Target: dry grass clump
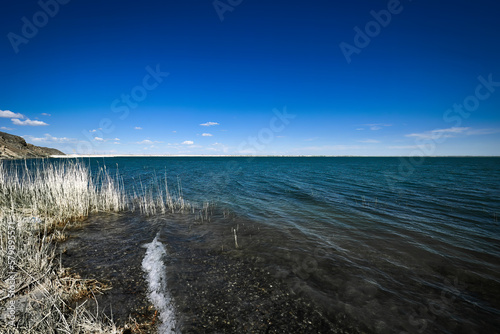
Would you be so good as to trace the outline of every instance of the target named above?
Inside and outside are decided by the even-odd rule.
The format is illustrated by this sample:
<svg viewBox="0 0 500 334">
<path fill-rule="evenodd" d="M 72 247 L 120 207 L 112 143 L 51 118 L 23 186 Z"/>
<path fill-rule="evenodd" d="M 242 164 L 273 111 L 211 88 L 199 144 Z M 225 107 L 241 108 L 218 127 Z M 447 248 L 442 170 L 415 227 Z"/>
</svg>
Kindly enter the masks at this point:
<svg viewBox="0 0 500 334">
<path fill-rule="evenodd" d="M 21 166 L 12 164 L 8 168 L 0 160 L 0 209 L 10 209 L 14 212 L 50 220 L 58 220 L 64 222 L 71 220 L 75 220 L 86 217 L 93 212 L 102 212 L 119 211 L 125 209 L 128 203 L 118 179 L 114 179 L 102 170 L 96 177 L 92 177 L 89 169 L 81 163 L 67 161 L 63 163 L 50 163 L 42 161 L 35 166 L 28 167 L 27 163 Z"/>
<path fill-rule="evenodd" d="M 52 235 L 47 234 L 47 230 L 37 225 L 44 223 L 19 214 L 2 211 L 0 215 L 0 288 L 0 333 L 122 333 L 109 319 L 101 315 L 92 315 L 82 306 L 72 309 L 68 306 L 70 300 L 99 293 L 109 288 L 92 280 L 84 280 L 75 275 L 70 275 L 65 271 L 60 269 L 55 262 L 56 258 L 55 249 Z"/>
<path fill-rule="evenodd" d="M 0 210 L 6 210 L 50 221 L 53 226 L 63 226 L 69 221 L 76 221 L 84 219 L 91 213 L 100 212 L 116 212 L 125 210 L 138 211 L 146 215 L 153 215 L 159 213 L 194 212 L 195 208 L 183 198 L 182 187 L 179 179 L 177 183 L 177 192 L 170 192 L 166 174 L 163 180 L 155 175 L 148 186 L 144 186 L 141 179 L 136 182 L 139 186 L 134 185 L 132 194 L 126 194 L 120 175 L 110 176 L 105 166 L 100 168 L 97 175 L 93 175 L 87 166 L 79 162 L 69 161 L 48 162 L 43 160 L 29 166 L 27 162 L 21 165 L 13 164 L 6 166 L 0 159 Z"/>
<path fill-rule="evenodd" d="M 143 184 L 142 180 L 138 180 L 139 188 L 133 187 L 133 197 L 129 203 L 130 208 L 133 212 L 137 208 L 142 214 L 149 215 L 182 212 L 187 212 L 194 211 L 194 207 L 189 202 L 184 199 L 180 180 L 177 181 L 177 192 L 174 194 L 170 191 L 166 173 L 163 180 L 154 175 L 151 181 L 151 185 L 146 187 Z"/>
<path fill-rule="evenodd" d="M 88 167 L 81 163 L 68 161 L 53 163 L 42 160 L 31 166 L 27 164 L 12 164 L 8 167 L 0 160 L 0 319 L 0 333 L 122 333 L 124 329 L 114 325 L 112 320 L 100 313 L 92 314 L 87 311 L 84 304 L 71 308 L 72 302 L 83 298 L 90 302 L 94 295 L 109 288 L 93 280 L 86 280 L 74 275 L 70 275 L 57 265 L 57 257 L 55 243 L 65 239 L 65 234 L 59 227 L 83 219 L 93 212 L 106 212 L 139 209 L 142 213 L 151 214 L 158 212 L 175 212 L 189 208 L 181 196 L 175 200 L 168 191 L 168 187 L 158 197 L 148 190 L 144 190 L 135 198 L 127 197 L 119 177 L 110 177 L 105 168 L 101 168 L 97 175 L 92 175 Z M 137 331 L 142 325 L 134 324 Z"/>
</svg>

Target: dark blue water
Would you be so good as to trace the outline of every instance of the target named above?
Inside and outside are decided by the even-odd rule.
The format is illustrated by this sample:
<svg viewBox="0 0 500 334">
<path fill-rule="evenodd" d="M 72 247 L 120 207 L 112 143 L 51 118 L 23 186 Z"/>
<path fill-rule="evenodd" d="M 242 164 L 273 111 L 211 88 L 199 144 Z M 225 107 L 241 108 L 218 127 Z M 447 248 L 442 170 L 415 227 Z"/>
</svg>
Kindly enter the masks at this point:
<svg viewBox="0 0 500 334">
<path fill-rule="evenodd" d="M 383 333 L 497 333 L 500 323 L 500 158 L 428 158 L 408 168 L 408 161 L 400 158 L 325 158 L 319 157 L 283 158 L 194 158 L 126 158 L 85 159 L 94 169 L 105 165 L 112 175 L 117 167 L 129 192 L 139 181 L 146 186 L 153 186 L 166 176 L 172 189 L 181 185 L 184 198 L 201 208 L 206 201 L 211 204 L 212 221 L 200 223 L 187 216 L 152 217 L 130 220 L 126 239 L 151 242 L 158 231 L 163 243 L 174 257 L 184 249 L 196 247 L 225 254 L 225 261 L 247 260 L 287 286 L 296 298 L 306 298 L 327 318 L 335 314 L 344 314 L 368 331 Z M 167 266 L 174 303 L 178 302 L 177 312 L 190 312 L 181 297 L 186 277 L 177 273 L 185 269 L 172 262 Z M 149 233 L 131 234 L 135 224 L 147 224 Z M 236 250 L 233 228 L 237 230 L 238 246 Z"/>
</svg>

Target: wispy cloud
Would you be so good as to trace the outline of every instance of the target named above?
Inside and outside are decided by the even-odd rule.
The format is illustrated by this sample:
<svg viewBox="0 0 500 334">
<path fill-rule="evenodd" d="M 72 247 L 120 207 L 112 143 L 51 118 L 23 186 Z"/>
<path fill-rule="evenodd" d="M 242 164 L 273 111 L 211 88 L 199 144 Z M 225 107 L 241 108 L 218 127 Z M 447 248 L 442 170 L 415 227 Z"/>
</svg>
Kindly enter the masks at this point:
<svg viewBox="0 0 500 334">
<path fill-rule="evenodd" d="M 379 140 L 371 139 L 368 139 L 364 140 L 360 140 L 357 142 L 364 143 L 380 143 L 380 141 Z"/>
<path fill-rule="evenodd" d="M 450 138 L 471 136 L 480 135 L 488 135 L 493 134 L 500 133 L 500 128 L 491 128 L 475 129 L 468 127 L 450 127 L 452 128 L 438 129 L 432 130 L 419 133 L 413 133 L 405 135 L 406 137 L 415 138 L 421 140 L 434 140 L 434 141 L 445 138 Z"/>
<path fill-rule="evenodd" d="M 412 137 L 420 139 L 429 139 L 448 138 L 455 137 L 462 134 L 467 134 L 467 132 L 471 129 L 468 127 L 450 127 L 452 128 L 442 129 L 437 129 L 420 133 L 417 133 L 407 134 L 406 137 Z"/>
<path fill-rule="evenodd" d="M 21 119 L 25 118 L 25 116 L 19 113 L 15 113 L 9 110 L 0 110 L 0 118 L 12 118 L 16 119 L 17 118 L 21 118 Z"/>
<path fill-rule="evenodd" d="M 46 126 L 50 125 L 42 121 L 26 119 L 25 121 L 22 121 L 16 118 L 11 119 L 11 120 L 14 125 L 25 126 Z"/>
<path fill-rule="evenodd" d="M 5 131 L 13 130 L 13 128 L 6 127 L 2 126 L 3 127 L 0 127 L 1 130 L 7 130 Z"/>
<path fill-rule="evenodd" d="M 314 138 L 309 138 L 303 140 L 305 141 L 314 141 L 320 138 L 318 137 L 312 137 Z"/>
<path fill-rule="evenodd" d="M 161 143 L 163 142 L 159 141 L 153 141 L 146 139 L 147 140 L 142 140 L 144 141 L 137 142 L 137 144 L 150 145 Z"/>
<path fill-rule="evenodd" d="M 51 114 L 47 113 L 41 113 L 42 116 L 51 116 Z"/>
<path fill-rule="evenodd" d="M 209 133 L 203 133 L 202 136 L 205 137 L 212 137 L 213 135 Z"/>
<path fill-rule="evenodd" d="M 195 143 L 192 141 L 187 140 L 181 143 L 184 145 L 192 145 Z"/>
<path fill-rule="evenodd" d="M 77 139 L 64 137 L 55 137 L 47 133 L 48 134 L 44 134 L 44 137 L 35 137 L 30 135 L 26 135 L 22 136 L 24 138 L 32 142 L 43 143 L 73 143 L 77 142 Z"/>
<path fill-rule="evenodd" d="M 137 126 L 133 128 L 136 130 L 141 130 L 144 128 Z"/>
<path fill-rule="evenodd" d="M 364 124 L 364 125 L 369 127 L 371 131 L 372 130 L 374 131 L 379 130 L 385 128 L 383 127 L 388 127 L 392 126 L 392 124 L 388 124 L 379 123 L 375 124 Z"/>
<path fill-rule="evenodd" d="M 484 129 L 471 129 L 465 133 L 468 135 L 486 135 L 500 133 L 500 129 L 488 128 Z"/>
<path fill-rule="evenodd" d="M 120 141 L 120 139 L 118 138 L 104 138 L 96 136 L 94 138 L 95 141 L 105 142 L 112 141 Z M 98 130 L 91 130 L 88 132 L 95 132 Z M 100 131 L 100 128 L 99 129 Z"/>
<path fill-rule="evenodd" d="M 207 122 L 205 123 L 200 124 L 201 126 L 205 126 L 209 127 L 210 126 L 215 126 L 220 124 L 216 122 Z"/>
<path fill-rule="evenodd" d="M 388 146 L 387 149 L 421 149 L 425 148 L 424 145 L 402 145 L 398 146 Z"/>
<path fill-rule="evenodd" d="M 229 149 L 230 148 L 225 145 L 221 143 L 217 142 L 211 145 L 211 147 L 206 147 L 205 150 L 206 150 L 213 153 L 215 152 L 224 153 L 228 153 Z"/>
</svg>

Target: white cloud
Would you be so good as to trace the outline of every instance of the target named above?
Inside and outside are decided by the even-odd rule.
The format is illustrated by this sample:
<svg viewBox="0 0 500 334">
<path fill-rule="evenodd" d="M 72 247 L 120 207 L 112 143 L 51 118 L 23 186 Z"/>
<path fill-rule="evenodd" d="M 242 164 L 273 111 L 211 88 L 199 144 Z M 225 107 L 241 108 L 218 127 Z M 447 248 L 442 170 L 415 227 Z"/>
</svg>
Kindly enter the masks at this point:
<svg viewBox="0 0 500 334">
<path fill-rule="evenodd" d="M 494 129 L 490 128 L 482 129 L 473 129 L 469 127 L 450 127 L 452 128 L 441 129 L 437 129 L 420 133 L 414 133 L 406 135 L 406 137 L 412 137 L 424 140 L 436 140 L 442 138 L 451 138 L 456 137 L 462 135 L 468 136 L 473 135 L 485 135 L 499 133 L 500 129 Z"/>
<path fill-rule="evenodd" d="M 423 149 L 426 147 L 423 145 L 402 145 L 400 146 L 389 146 L 386 148 L 391 149 Z"/>
<path fill-rule="evenodd" d="M 21 136 L 24 138 L 29 140 L 30 141 L 40 143 L 73 143 L 77 142 L 77 140 L 72 138 L 62 137 L 55 137 L 47 133 L 43 136 L 45 137 L 36 137 L 29 135 Z"/>
<path fill-rule="evenodd" d="M 485 135 L 499 133 L 500 131 L 500 129 L 472 129 L 468 131 L 465 133 L 468 135 Z"/>
<path fill-rule="evenodd" d="M 188 140 L 181 143 L 184 145 L 193 145 L 194 143 L 195 142 L 191 141 Z"/>
<path fill-rule="evenodd" d="M 0 110 L 0 118 L 12 118 L 16 119 L 17 118 L 21 118 L 21 119 L 25 118 L 25 116 L 19 113 L 15 113 L 9 110 Z"/>
<path fill-rule="evenodd" d="M 96 129 L 92 129 L 94 130 L 89 130 L 89 132 L 93 133 L 97 131 Z"/>
<path fill-rule="evenodd" d="M 52 115 L 47 113 L 43 113 L 41 115 L 46 116 L 50 116 Z"/>
<path fill-rule="evenodd" d="M 318 137 L 314 137 L 312 138 L 308 138 L 303 141 L 314 141 L 320 138 Z"/>
<path fill-rule="evenodd" d="M 366 143 L 380 143 L 380 141 L 379 140 L 371 139 L 368 139 L 364 140 L 360 140 L 357 142 Z"/>
<path fill-rule="evenodd" d="M 212 134 L 208 133 L 203 133 L 202 136 L 205 137 L 209 137 L 214 136 Z"/>
<path fill-rule="evenodd" d="M 365 129 L 363 128 L 357 128 L 356 130 L 360 131 Z"/>
<path fill-rule="evenodd" d="M 207 150 L 211 152 L 213 152 L 228 153 L 229 151 L 229 147 L 228 147 L 222 143 L 217 142 L 210 145 L 213 147 L 209 147 L 205 148 Z"/>
<path fill-rule="evenodd" d="M 442 129 L 437 129 L 421 133 L 417 133 L 407 134 L 406 137 L 414 137 L 420 139 L 431 139 L 448 138 L 455 137 L 460 134 L 464 134 L 471 128 L 467 127 L 450 127 L 452 128 Z"/>
<path fill-rule="evenodd" d="M 96 136 L 94 138 L 95 141 L 103 142 L 114 141 L 120 141 L 120 139 L 118 138 L 104 138 Z M 96 132 L 96 130 L 92 130 L 89 132 Z"/>
<path fill-rule="evenodd" d="M 3 127 L 5 126 L 1 127 L 0 128 L 2 130 L 7 130 L 5 131 L 13 130 L 13 128 Z"/>
<path fill-rule="evenodd" d="M 215 122 L 207 122 L 199 125 L 204 126 L 208 126 L 206 127 L 211 126 L 219 125 L 219 123 Z"/>
<path fill-rule="evenodd" d="M 133 128 L 136 130 L 141 130 L 144 128 L 140 127 L 137 126 Z"/>
<path fill-rule="evenodd" d="M 388 127 L 393 125 L 391 124 L 384 124 L 379 123 L 375 124 L 363 124 L 369 127 L 371 131 L 372 130 L 374 131 L 382 129 L 384 127 Z"/>
<path fill-rule="evenodd" d="M 16 118 L 11 119 L 11 120 L 14 125 L 27 126 L 46 126 L 50 125 L 42 121 L 33 120 L 27 119 L 24 121 L 22 121 Z"/>
<path fill-rule="evenodd" d="M 148 139 L 138 142 L 137 143 L 137 144 L 150 145 L 161 143 L 163 142 L 159 141 L 152 141 Z"/>
</svg>

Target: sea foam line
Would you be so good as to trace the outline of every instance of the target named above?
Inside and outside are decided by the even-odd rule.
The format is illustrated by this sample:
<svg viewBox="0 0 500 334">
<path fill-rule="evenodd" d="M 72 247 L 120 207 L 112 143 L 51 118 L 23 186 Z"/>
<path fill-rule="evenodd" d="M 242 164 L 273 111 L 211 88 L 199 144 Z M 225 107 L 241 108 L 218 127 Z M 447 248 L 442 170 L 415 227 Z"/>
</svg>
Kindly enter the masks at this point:
<svg viewBox="0 0 500 334">
<path fill-rule="evenodd" d="M 152 242 L 144 245 L 147 249 L 146 254 L 142 262 L 142 268 L 147 275 L 149 299 L 156 309 L 157 309 L 161 323 L 158 329 L 159 334 L 170 333 L 174 330 L 176 325 L 174 308 L 170 297 L 167 291 L 167 282 L 166 269 L 163 259 L 167 254 L 165 246 L 158 240 L 159 233 Z"/>
</svg>

